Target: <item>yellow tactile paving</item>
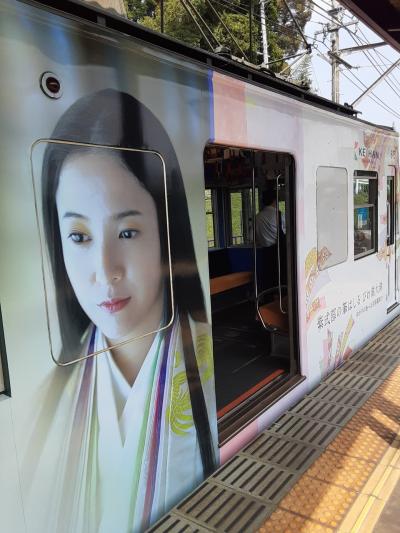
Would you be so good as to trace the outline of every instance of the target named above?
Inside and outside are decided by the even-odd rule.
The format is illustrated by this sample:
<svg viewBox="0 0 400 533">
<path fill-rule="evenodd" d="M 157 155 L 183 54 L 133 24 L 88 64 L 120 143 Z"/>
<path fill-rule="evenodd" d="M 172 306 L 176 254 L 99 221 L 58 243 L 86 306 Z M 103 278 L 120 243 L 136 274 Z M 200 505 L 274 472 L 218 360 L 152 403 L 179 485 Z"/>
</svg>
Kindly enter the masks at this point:
<svg viewBox="0 0 400 533">
<path fill-rule="evenodd" d="M 382 396 L 382 397 L 390 399 L 394 396 L 394 399 L 396 399 L 400 389 L 399 383 L 395 382 L 387 382 L 382 385 L 378 390 L 378 391 Z"/>
<path fill-rule="evenodd" d="M 389 413 L 387 414 L 382 411 L 381 407 L 368 405 L 360 409 L 347 425 L 346 428 L 355 431 L 360 431 L 365 427 L 369 427 L 379 435 L 385 438 L 391 438 L 391 440 L 395 440 L 400 428 L 400 423 L 392 418 Z"/>
<path fill-rule="evenodd" d="M 260 528 L 258 533 L 297 533 L 301 532 L 314 533 L 331 533 L 335 530 L 318 523 L 295 514 L 278 508 L 269 518 L 267 522 Z"/>
<path fill-rule="evenodd" d="M 388 381 L 399 379 L 400 381 L 400 368 L 398 365 L 394 370 L 389 377 Z"/>
<path fill-rule="evenodd" d="M 375 467 L 374 463 L 348 456 L 327 451 L 307 470 L 307 475 L 342 487 L 358 491 L 362 488 Z"/>
<path fill-rule="evenodd" d="M 375 433 L 372 429 L 366 427 L 357 432 L 348 430 L 347 428 L 343 429 L 327 448 L 327 451 L 335 452 L 341 454 L 377 463 L 382 457 L 384 453 L 389 447 L 389 443 L 382 437 Z"/>
<path fill-rule="evenodd" d="M 364 404 L 363 408 L 378 408 L 387 416 L 393 417 L 394 420 L 400 421 L 400 406 L 386 398 L 384 392 L 374 395 Z"/>
<path fill-rule="evenodd" d="M 304 474 L 293 488 L 282 500 L 279 505 L 280 508 L 292 512 L 321 523 L 326 526 L 336 528 L 340 523 L 347 510 L 351 504 L 357 497 L 357 492 L 314 479 Z"/>
<path fill-rule="evenodd" d="M 399 391 L 400 387 L 400 383 L 398 380 L 398 378 L 395 379 L 397 380 L 393 380 L 391 381 L 389 380 L 382 385 L 381 386 L 378 390 L 383 390 L 381 391 L 385 394 L 387 392 L 394 392 Z"/>
<path fill-rule="evenodd" d="M 342 533 L 371 533 L 387 500 L 400 479 L 400 360 L 399 364 L 382 384 L 356 413 L 321 455 L 281 501 L 278 507 L 261 528 L 258 533 L 289 533 L 323 531 L 336 531 Z"/>
<path fill-rule="evenodd" d="M 395 403 L 398 399 L 399 395 L 399 389 L 396 385 L 396 387 L 390 386 L 388 385 L 381 393 L 381 397 L 388 401 L 393 402 Z"/>
<path fill-rule="evenodd" d="M 393 371 L 388 377 L 383 384 L 383 388 L 386 385 L 390 384 L 393 385 L 399 385 L 400 381 L 400 372 L 399 367 L 395 367 Z"/>
</svg>

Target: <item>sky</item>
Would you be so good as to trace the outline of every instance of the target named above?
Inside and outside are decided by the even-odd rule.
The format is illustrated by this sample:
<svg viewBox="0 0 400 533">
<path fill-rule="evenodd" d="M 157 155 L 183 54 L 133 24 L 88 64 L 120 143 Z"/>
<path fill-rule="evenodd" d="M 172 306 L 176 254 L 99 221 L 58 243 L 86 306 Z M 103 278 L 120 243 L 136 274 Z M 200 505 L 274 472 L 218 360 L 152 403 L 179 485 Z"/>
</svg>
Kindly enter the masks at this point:
<svg viewBox="0 0 400 533">
<path fill-rule="evenodd" d="M 360 51 L 341 56 L 355 68 L 350 70 L 340 65 L 340 103 L 352 103 L 365 89 L 362 84 L 368 86 L 377 79 L 380 75 L 366 56 L 369 56 L 382 72 L 388 69 L 393 62 L 400 58 L 400 53 L 387 45 L 364 53 Z M 326 0 L 314 0 L 312 20 L 306 25 L 305 32 L 309 42 L 315 45 L 312 56 L 312 73 L 313 89 L 321 96 L 331 99 L 331 65 L 325 60 L 319 56 L 322 55 L 328 59 L 327 53 L 331 45 L 329 33 L 316 35 L 314 33 L 323 31 L 328 23 L 326 11 L 329 9 L 330 1 Z M 359 118 L 381 125 L 394 126 L 400 133 L 400 67 L 397 67 L 388 78 L 389 84 L 384 80 L 373 90 L 374 95 L 382 101 L 378 103 L 367 96 L 354 107 L 361 112 Z M 361 22 L 360 22 L 339 31 L 339 48 L 353 47 L 366 42 L 375 43 L 383 40 Z M 342 22 L 347 25 L 356 20 L 349 11 L 344 11 Z M 382 108 L 386 104 L 391 110 Z"/>
</svg>

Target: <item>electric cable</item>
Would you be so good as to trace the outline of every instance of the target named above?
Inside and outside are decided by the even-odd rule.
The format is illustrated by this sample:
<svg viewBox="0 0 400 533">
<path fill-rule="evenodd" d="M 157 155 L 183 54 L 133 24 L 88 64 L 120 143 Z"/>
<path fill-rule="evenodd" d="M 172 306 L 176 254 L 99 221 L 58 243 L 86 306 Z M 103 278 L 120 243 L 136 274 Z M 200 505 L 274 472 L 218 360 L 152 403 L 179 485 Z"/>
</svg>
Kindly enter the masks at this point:
<svg viewBox="0 0 400 533">
<path fill-rule="evenodd" d="M 385 102 L 373 92 L 366 96 L 370 98 L 378 105 L 383 108 L 388 112 L 394 115 L 400 119 L 400 115 Z M 363 88 L 357 87 L 357 85 L 347 76 L 345 72 L 341 73 L 350 81 L 360 90 L 363 92 L 369 86 L 365 85 L 350 69 L 349 73 L 361 84 Z M 324 43 L 323 43 L 325 47 L 329 50 L 330 50 L 329 46 Z M 375 98 L 376 100 L 373 99 Z"/>
<path fill-rule="evenodd" d="M 318 11 L 316 10 L 312 8 L 312 11 L 319 16 L 323 17 L 331 23 L 336 22 L 340 28 L 345 29 L 352 39 L 357 45 L 360 45 L 359 37 L 356 33 L 345 26 L 337 19 L 335 17 L 331 17 L 327 11 L 316 3 L 314 0 L 309 0 L 311 4 L 312 4 L 320 10 Z M 382 107 L 387 111 L 397 117 L 399 116 L 398 113 L 385 102 L 374 93 L 371 93 L 372 96 L 368 95 L 374 102 Z M 351 75 L 355 77 L 364 87 L 362 91 L 368 87 L 350 70 Z M 397 91 L 389 82 L 389 86 L 394 90 L 395 94 L 399 96 Z M 342 73 L 348 80 L 353 81 L 346 75 L 342 70 Z M 330 50 L 328 46 L 323 42 L 322 44 Z M 324 14 L 318 12 L 322 10 Z M 367 58 L 369 57 L 362 51 Z M 369 44 L 368 42 L 363 44 Z"/>
</svg>

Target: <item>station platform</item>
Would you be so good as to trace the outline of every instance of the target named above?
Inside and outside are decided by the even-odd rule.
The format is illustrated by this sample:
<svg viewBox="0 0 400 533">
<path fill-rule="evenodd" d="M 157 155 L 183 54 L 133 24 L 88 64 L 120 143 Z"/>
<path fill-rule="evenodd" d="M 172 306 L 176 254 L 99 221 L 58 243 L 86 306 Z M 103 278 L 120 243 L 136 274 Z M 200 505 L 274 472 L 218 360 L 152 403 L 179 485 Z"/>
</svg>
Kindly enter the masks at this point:
<svg viewBox="0 0 400 533">
<path fill-rule="evenodd" d="M 248 532 L 271 533 L 328 532 L 337 531 L 343 533 L 370 532 L 383 533 L 400 532 L 400 369 L 400 318 L 396 318 L 342 366 L 331 374 L 314 390 L 218 470 L 191 494 L 151 528 L 150 532 Z"/>
</svg>

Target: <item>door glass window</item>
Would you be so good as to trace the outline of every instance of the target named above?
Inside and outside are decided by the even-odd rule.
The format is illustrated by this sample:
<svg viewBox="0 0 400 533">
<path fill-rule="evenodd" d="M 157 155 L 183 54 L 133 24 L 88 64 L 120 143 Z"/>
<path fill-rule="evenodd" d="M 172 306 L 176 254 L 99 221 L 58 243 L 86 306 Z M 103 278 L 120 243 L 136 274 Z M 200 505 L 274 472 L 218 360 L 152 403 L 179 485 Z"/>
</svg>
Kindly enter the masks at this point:
<svg viewBox="0 0 400 533">
<path fill-rule="evenodd" d="M 218 246 L 217 240 L 216 223 L 216 211 L 215 213 L 216 197 L 215 199 L 216 189 L 205 189 L 205 204 L 207 235 L 208 247 L 213 248 Z"/>
<path fill-rule="evenodd" d="M 388 176 L 387 179 L 387 204 L 386 202 L 387 208 L 387 245 L 394 245 L 394 238 L 395 216 L 395 205 L 394 182 L 394 176 Z"/>
<path fill-rule="evenodd" d="M 354 212 L 354 258 L 358 259 L 371 254 L 377 250 L 377 172 L 370 172 L 356 171 L 353 182 Z"/>
<path fill-rule="evenodd" d="M 244 245 L 253 245 L 253 215 L 252 200 L 253 202 L 252 188 L 250 187 L 234 191 L 230 191 L 229 195 L 230 207 L 230 223 L 231 245 L 233 246 Z M 259 207 L 258 188 L 255 189 L 255 209 L 256 215 L 259 211 Z"/>
</svg>

